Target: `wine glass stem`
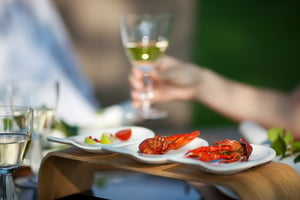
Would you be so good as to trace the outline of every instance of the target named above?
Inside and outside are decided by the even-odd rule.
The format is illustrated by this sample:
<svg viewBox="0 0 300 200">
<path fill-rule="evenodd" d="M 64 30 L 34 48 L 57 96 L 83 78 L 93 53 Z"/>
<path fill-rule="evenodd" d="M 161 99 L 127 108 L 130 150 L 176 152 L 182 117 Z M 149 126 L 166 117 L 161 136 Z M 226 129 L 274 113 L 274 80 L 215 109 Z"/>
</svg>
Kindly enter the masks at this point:
<svg viewBox="0 0 300 200">
<path fill-rule="evenodd" d="M 12 176 L 12 174 L 8 173 L 10 174 L 1 174 L 0 177 L 0 200 L 17 200 L 18 198 L 15 188 Z"/>
<path fill-rule="evenodd" d="M 30 158 L 29 157 L 31 167 L 34 177 L 37 177 L 41 161 L 43 156 L 42 155 L 42 135 L 37 133 L 33 133 L 32 136 L 32 141 L 31 145 Z"/>
<path fill-rule="evenodd" d="M 142 112 L 148 112 L 151 106 L 151 99 L 152 99 L 154 94 L 153 93 L 153 84 L 148 72 L 144 72 L 143 74 L 143 78 L 144 90 L 141 95 L 142 101 Z"/>
</svg>

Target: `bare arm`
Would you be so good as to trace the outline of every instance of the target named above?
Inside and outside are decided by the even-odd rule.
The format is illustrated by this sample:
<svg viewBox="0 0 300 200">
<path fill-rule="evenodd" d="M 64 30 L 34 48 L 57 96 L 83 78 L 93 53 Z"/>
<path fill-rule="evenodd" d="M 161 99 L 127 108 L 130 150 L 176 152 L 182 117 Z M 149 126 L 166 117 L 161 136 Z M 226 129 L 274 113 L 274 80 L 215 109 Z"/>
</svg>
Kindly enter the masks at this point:
<svg viewBox="0 0 300 200">
<path fill-rule="evenodd" d="M 248 120 L 252 120 L 268 128 L 275 127 L 281 127 L 293 131 L 296 138 L 300 139 L 300 127 L 299 123 L 300 117 L 300 93 L 297 89 L 292 95 L 281 93 L 281 92 L 266 88 L 258 88 L 227 79 L 207 69 L 202 69 L 202 77 L 199 81 L 196 94 L 195 99 L 199 101 L 218 112 L 236 121 Z"/>
<path fill-rule="evenodd" d="M 185 63 L 169 57 L 163 59 L 158 67 L 158 72 L 153 74 L 154 84 L 154 102 L 166 102 L 174 100 L 193 100 L 198 101 L 227 117 L 235 121 L 239 122 L 243 120 L 252 120 L 267 128 L 276 127 L 286 128 L 294 133 L 295 138 L 300 139 L 300 89 L 295 90 L 292 94 L 287 94 L 267 88 L 258 88 L 228 79 L 206 68 L 200 67 L 189 63 Z M 142 87 L 139 81 L 139 74 L 136 70 L 130 80 L 133 87 L 132 96 L 138 107 L 138 92 Z"/>
</svg>

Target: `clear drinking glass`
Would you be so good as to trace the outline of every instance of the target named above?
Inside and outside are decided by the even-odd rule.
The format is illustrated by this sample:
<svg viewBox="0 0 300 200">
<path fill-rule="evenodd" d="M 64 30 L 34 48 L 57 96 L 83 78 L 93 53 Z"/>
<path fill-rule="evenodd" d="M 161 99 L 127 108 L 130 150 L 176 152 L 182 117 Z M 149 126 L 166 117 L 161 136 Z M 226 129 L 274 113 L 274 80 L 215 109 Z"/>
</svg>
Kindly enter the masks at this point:
<svg viewBox="0 0 300 200">
<path fill-rule="evenodd" d="M 58 103 L 59 93 L 59 83 L 55 81 L 40 83 L 33 81 L 26 82 L 21 82 L 8 85 L 10 103 L 14 105 L 29 106 L 34 109 L 34 128 L 32 138 L 32 142 L 31 149 L 30 153 L 28 157 L 30 166 L 34 176 L 28 178 L 15 180 L 17 184 L 23 187 L 27 187 L 34 188 L 37 186 L 37 176 L 42 158 L 42 151 L 47 145 L 46 137 L 51 131 L 51 127 L 54 121 L 56 111 Z"/>
<path fill-rule="evenodd" d="M 12 175 L 21 165 L 24 159 L 30 148 L 32 132 L 33 130 L 33 109 L 28 107 L 10 106 L 0 106 L 0 200 L 14 200 L 18 199 L 18 195 L 16 192 L 13 180 Z"/>
<path fill-rule="evenodd" d="M 143 72 L 143 76 L 144 90 L 140 93 L 140 97 L 142 101 L 142 105 L 140 109 L 137 113 L 141 118 L 148 119 L 157 119 L 162 118 L 167 116 L 167 112 L 162 110 L 158 110 L 151 107 L 151 100 L 153 97 L 153 86 L 152 81 L 149 75 L 151 71 L 155 70 L 155 68 L 157 61 L 165 52 L 169 44 L 169 37 L 170 35 L 173 17 L 169 14 L 129 14 L 121 16 L 120 24 L 122 44 L 133 67 L 137 68 Z"/>
</svg>

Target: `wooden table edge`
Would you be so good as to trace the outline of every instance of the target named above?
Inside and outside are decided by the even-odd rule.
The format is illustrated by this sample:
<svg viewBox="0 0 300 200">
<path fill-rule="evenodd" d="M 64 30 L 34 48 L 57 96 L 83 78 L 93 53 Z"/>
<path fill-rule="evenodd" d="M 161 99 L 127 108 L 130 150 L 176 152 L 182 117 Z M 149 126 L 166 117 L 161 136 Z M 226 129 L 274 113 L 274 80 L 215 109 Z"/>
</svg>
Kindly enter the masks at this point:
<svg viewBox="0 0 300 200">
<path fill-rule="evenodd" d="M 159 176 L 195 182 L 200 182 L 210 184 L 215 184 L 228 187 L 235 191 L 242 199 L 300 199 L 300 177 L 294 169 L 287 165 L 282 163 L 274 162 L 267 163 L 235 174 L 227 175 L 217 175 L 206 173 L 193 166 L 175 163 L 161 164 L 157 165 L 141 163 L 130 157 L 114 153 L 102 154 L 89 153 L 73 147 L 67 149 L 53 152 L 46 155 L 42 162 L 39 174 L 39 184 L 38 191 L 39 199 L 53 199 L 86 190 L 91 187 L 95 171 L 101 169 L 101 167 L 108 167 Z M 64 184 L 64 188 L 59 187 L 57 184 Z"/>
</svg>

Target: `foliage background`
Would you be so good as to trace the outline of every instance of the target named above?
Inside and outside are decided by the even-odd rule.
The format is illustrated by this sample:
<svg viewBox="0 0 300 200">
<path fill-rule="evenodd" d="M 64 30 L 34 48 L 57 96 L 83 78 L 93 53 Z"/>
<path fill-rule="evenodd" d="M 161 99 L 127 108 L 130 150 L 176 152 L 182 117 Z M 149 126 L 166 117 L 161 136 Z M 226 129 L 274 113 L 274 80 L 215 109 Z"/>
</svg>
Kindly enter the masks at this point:
<svg viewBox="0 0 300 200">
<path fill-rule="evenodd" d="M 193 61 L 200 65 L 208 67 L 229 78 L 262 87 L 270 87 L 288 92 L 294 89 L 299 84 L 300 60 L 300 1 L 289 0 L 283 1 L 276 0 L 272 1 L 268 0 L 263 1 L 257 0 L 247 1 L 231 0 L 233 1 L 213 0 L 203 0 L 198 2 L 196 9 L 197 11 L 196 31 L 193 46 Z M 193 117 L 191 122 L 193 126 L 212 126 L 229 125 L 235 123 L 197 103 L 193 103 Z"/>
</svg>

